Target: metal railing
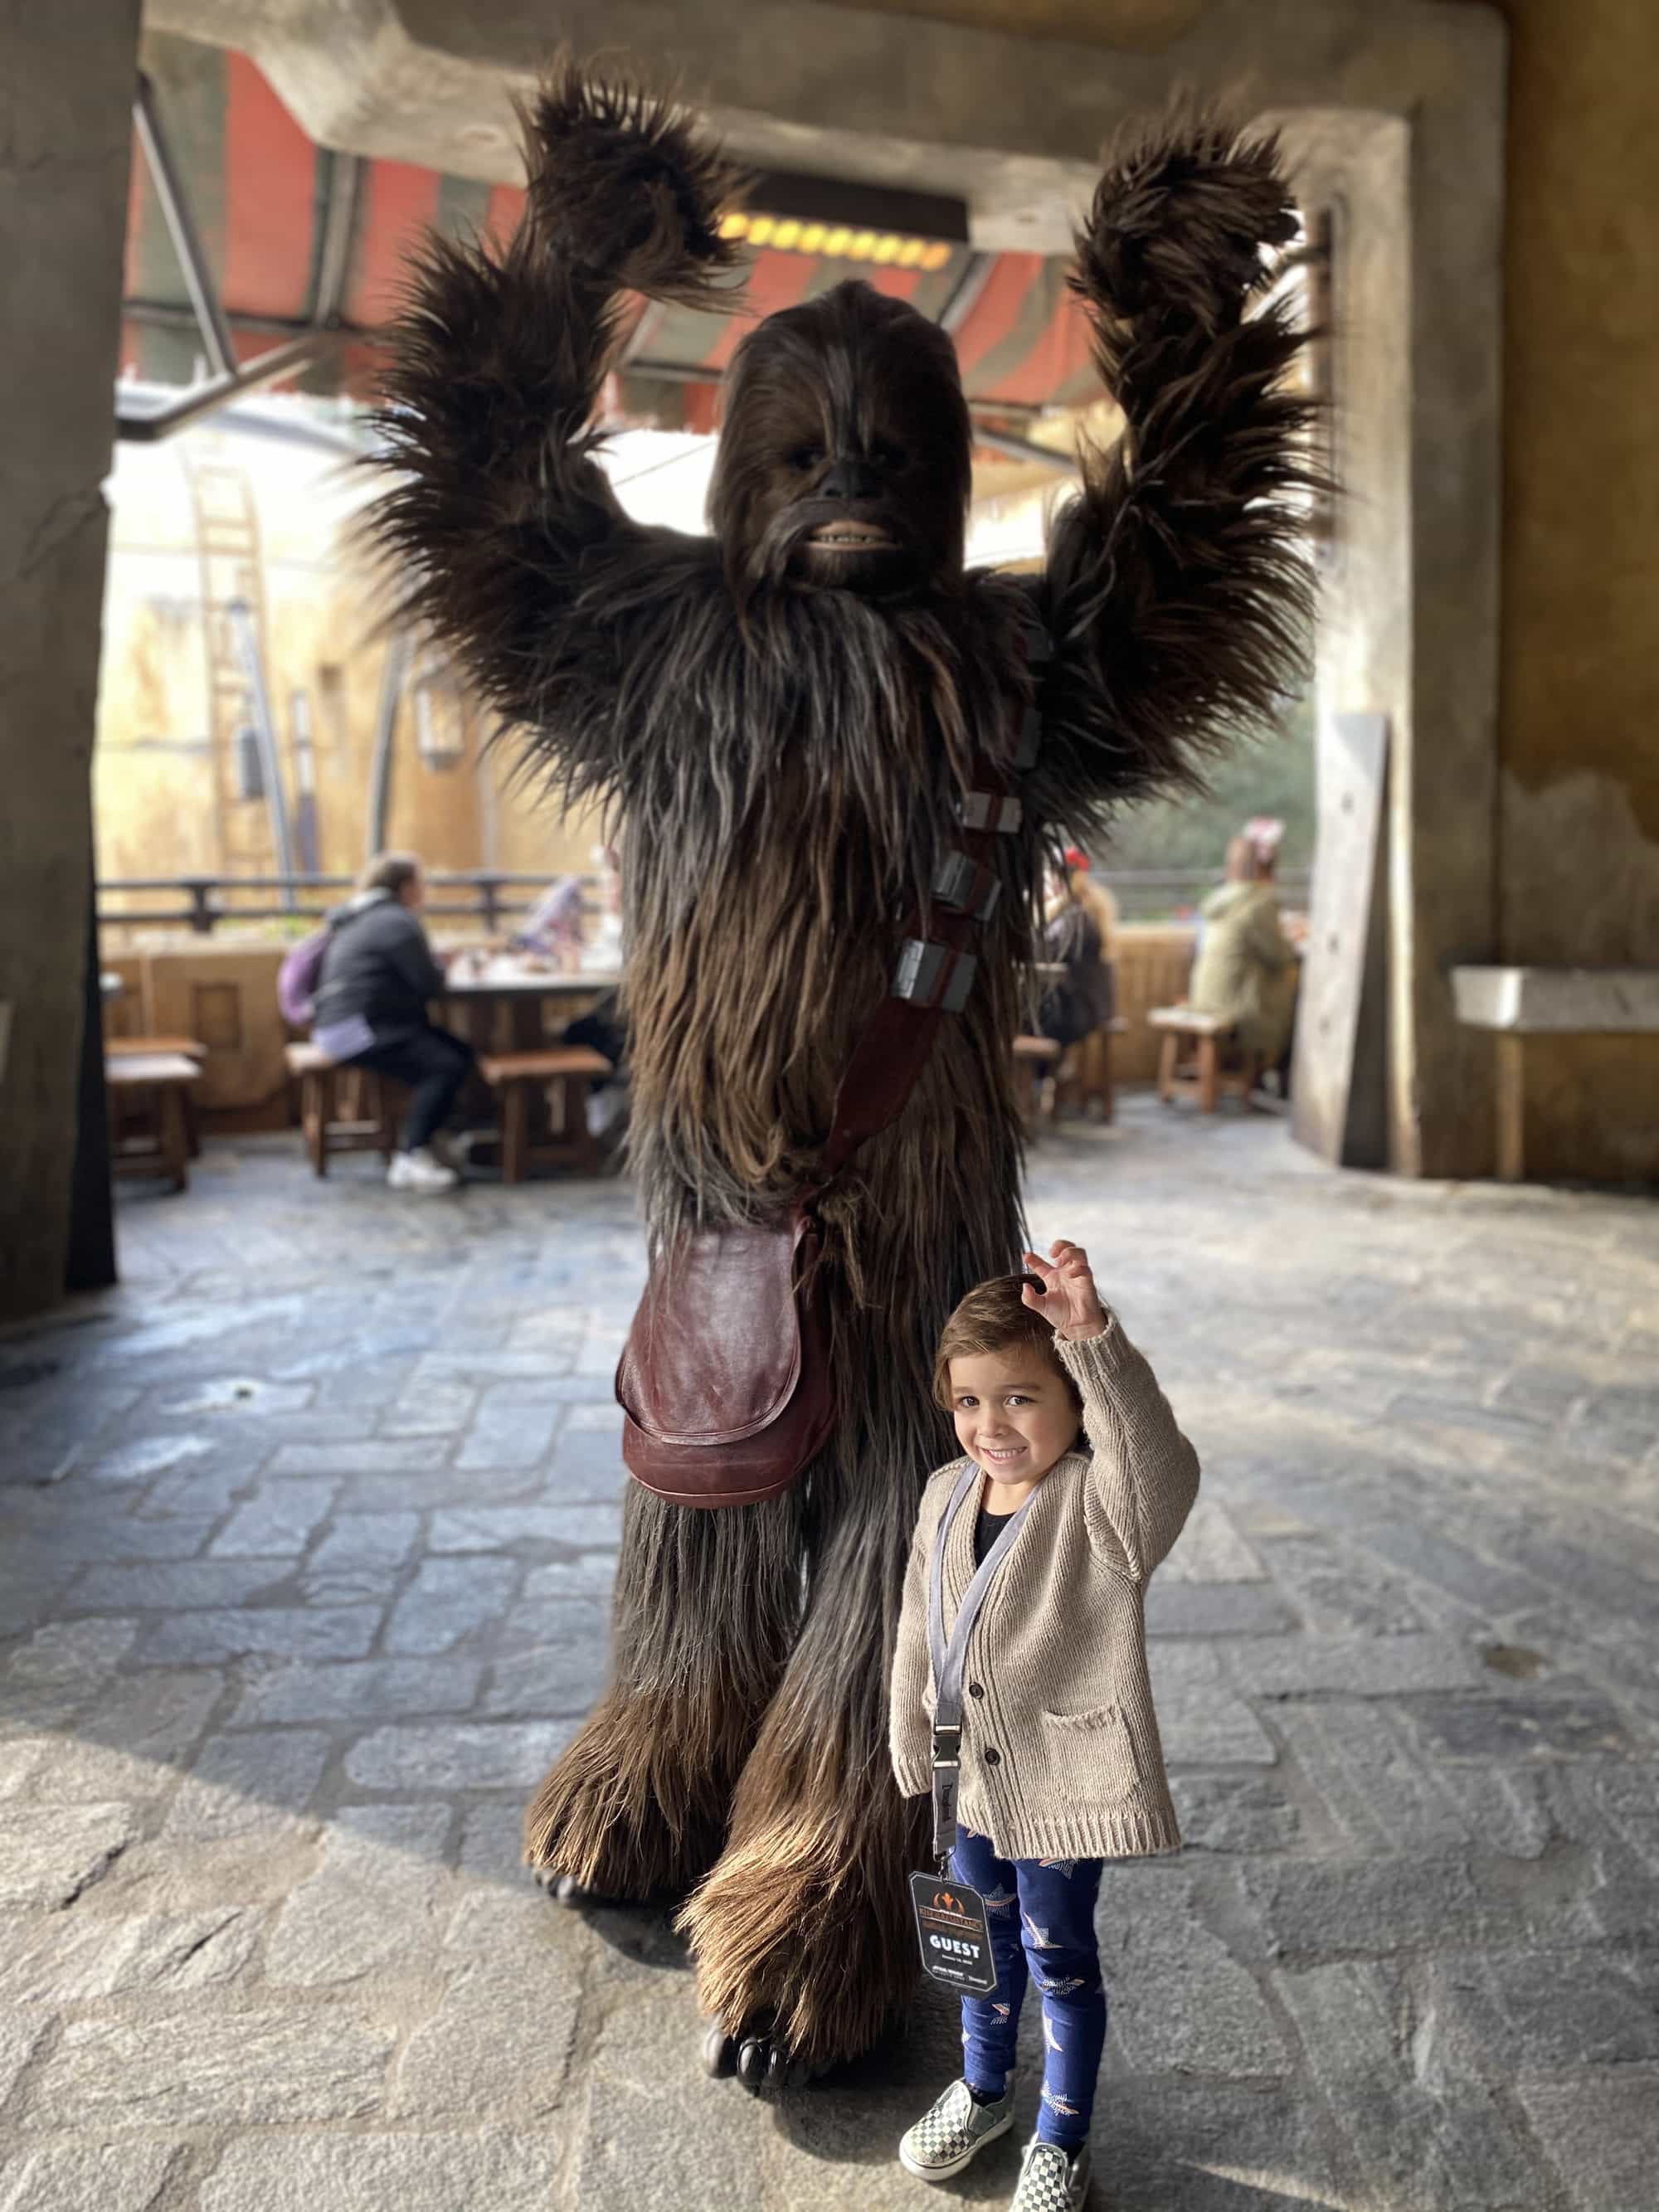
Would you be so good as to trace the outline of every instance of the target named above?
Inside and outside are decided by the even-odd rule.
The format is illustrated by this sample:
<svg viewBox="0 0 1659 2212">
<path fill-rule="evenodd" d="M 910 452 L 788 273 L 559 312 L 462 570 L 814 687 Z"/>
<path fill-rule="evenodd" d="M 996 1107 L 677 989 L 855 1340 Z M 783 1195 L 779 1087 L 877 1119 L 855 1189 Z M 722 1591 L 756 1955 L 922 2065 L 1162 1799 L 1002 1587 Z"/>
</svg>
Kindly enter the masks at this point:
<svg viewBox="0 0 1659 2212">
<path fill-rule="evenodd" d="M 141 928 L 185 926 L 198 935 L 210 936 L 220 925 L 264 921 L 320 921 L 354 887 L 356 878 L 343 874 L 104 878 L 98 884 L 98 919 L 101 927 Z M 504 918 L 527 911 L 554 879 L 551 873 L 482 871 L 426 872 L 428 896 L 422 910 L 427 919 L 477 921 L 487 935 L 495 933 Z M 113 908 L 106 902 L 112 895 L 173 894 L 175 902 L 166 906 Z M 595 898 L 595 879 L 584 874 L 584 909 L 591 909 Z"/>
<path fill-rule="evenodd" d="M 185 926 L 196 934 L 210 936 L 219 925 L 264 921 L 319 921 L 352 890 L 355 878 L 341 874 L 105 878 L 97 886 L 100 925 L 132 929 Z M 553 878 L 536 872 L 479 870 L 465 872 L 428 872 L 425 915 L 433 920 L 477 921 L 487 936 L 496 933 L 505 918 L 527 911 Z M 1216 870 L 1143 870 L 1104 868 L 1100 877 L 1117 901 L 1120 918 L 1127 921 L 1177 917 L 1193 912 L 1219 878 Z M 1277 886 L 1285 907 L 1306 908 L 1310 888 L 1310 871 L 1281 872 Z M 110 895 L 173 894 L 175 903 L 162 907 L 112 909 L 106 902 Z M 584 874 L 584 911 L 592 912 L 597 896 L 596 879 Z"/>
</svg>

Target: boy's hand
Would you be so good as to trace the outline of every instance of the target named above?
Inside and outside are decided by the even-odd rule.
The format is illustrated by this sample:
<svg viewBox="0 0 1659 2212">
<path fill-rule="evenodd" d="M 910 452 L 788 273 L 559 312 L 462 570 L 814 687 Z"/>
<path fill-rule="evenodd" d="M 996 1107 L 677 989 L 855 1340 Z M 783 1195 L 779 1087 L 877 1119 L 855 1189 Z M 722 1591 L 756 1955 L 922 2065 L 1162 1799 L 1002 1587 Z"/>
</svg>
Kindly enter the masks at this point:
<svg viewBox="0 0 1659 2212">
<path fill-rule="evenodd" d="M 1055 1241 L 1049 1249 L 1053 1265 L 1029 1251 L 1023 1255 L 1027 1268 L 1040 1278 L 1045 1286 L 1041 1294 L 1029 1283 L 1022 1291 L 1023 1303 L 1042 1315 L 1060 1338 L 1072 1341 L 1092 1337 L 1103 1332 L 1107 1320 L 1097 1291 L 1085 1251 L 1063 1237 Z"/>
</svg>

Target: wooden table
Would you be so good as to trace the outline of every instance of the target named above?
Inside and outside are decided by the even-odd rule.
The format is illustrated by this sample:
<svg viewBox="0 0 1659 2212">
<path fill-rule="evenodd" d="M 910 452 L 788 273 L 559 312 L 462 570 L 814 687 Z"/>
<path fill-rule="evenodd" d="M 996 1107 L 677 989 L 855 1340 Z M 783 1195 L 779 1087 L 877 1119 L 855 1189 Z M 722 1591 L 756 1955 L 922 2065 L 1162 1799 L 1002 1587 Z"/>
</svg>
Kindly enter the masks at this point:
<svg viewBox="0 0 1659 2212">
<path fill-rule="evenodd" d="M 621 975 L 607 971 L 556 970 L 514 954 L 493 954 L 476 968 L 464 952 L 447 975 L 437 1018 L 465 1037 L 477 1053 L 537 1050 L 556 1040 L 568 1021 L 620 987 Z M 561 1018 L 550 1027 L 546 1015 L 549 1006 L 557 1009 Z"/>
</svg>

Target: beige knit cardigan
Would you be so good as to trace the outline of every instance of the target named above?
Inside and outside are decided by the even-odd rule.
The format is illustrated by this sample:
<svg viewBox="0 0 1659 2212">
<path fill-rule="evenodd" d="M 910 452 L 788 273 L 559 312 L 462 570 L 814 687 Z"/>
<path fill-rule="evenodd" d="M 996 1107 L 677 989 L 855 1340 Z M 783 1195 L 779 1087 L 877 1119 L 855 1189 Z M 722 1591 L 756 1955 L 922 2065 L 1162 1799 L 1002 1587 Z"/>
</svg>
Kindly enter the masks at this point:
<svg viewBox="0 0 1659 2212">
<path fill-rule="evenodd" d="M 1084 1426 L 1093 1452 L 1069 1451 L 1042 1479 L 969 1636 L 964 1670 L 958 1819 L 1006 1858 L 1131 1856 L 1174 1850 L 1181 1844 L 1149 1684 L 1143 1609 L 1145 1584 L 1178 1536 L 1199 1488 L 1199 1463 L 1146 1363 L 1110 1314 L 1100 1335 L 1054 1346 L 1084 1397 Z M 890 1741 L 895 1774 L 906 1796 L 931 1790 L 933 1685 L 927 1629 L 928 1566 L 937 1524 L 966 1462 L 961 1458 L 936 1471 L 927 1486 L 908 1563 L 890 1686 Z M 947 1637 L 975 1570 L 975 1495 L 969 1493 L 947 1534 L 942 1581 Z"/>
</svg>

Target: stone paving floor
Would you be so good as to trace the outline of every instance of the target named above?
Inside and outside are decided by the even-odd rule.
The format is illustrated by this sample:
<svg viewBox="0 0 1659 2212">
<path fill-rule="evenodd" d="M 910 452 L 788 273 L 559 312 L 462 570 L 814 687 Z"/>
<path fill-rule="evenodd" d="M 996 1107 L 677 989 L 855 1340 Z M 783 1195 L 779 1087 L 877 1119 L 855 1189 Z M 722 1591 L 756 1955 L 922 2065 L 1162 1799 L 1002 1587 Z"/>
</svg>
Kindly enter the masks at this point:
<svg viewBox="0 0 1659 2212">
<path fill-rule="evenodd" d="M 515 1864 L 520 1802 L 599 1686 L 621 1480 L 609 1375 L 642 1270 L 629 1188 L 617 1182 L 395 1200 L 356 1159 L 317 1186 L 287 1141 L 212 1144 L 185 1199 L 123 1191 L 124 1287 L 0 1342 L 0 2212 L 908 2212 L 932 2199 L 893 2163 L 896 2136 L 955 2068 L 949 2004 L 927 2003 L 907 2045 L 778 2108 L 701 2078 L 691 1981 L 662 1923 L 640 1912 L 593 1928 L 544 1902 Z M 1037 1151 L 1029 1193 L 1036 1233 L 1081 1237 L 1202 1453 L 1204 1498 L 1152 1598 L 1155 1680 L 1190 1848 L 1180 1860 L 1108 1869 L 1100 1911 L 1115 2012 L 1096 2134 L 1100 2212 L 1641 2212 L 1659 2203 L 1659 1694 L 1652 1643 L 1659 1611 L 1659 1215 L 1638 1198 L 1396 1184 L 1325 1171 L 1271 1119 L 1174 1120 L 1132 1098 L 1115 1128 L 1064 1131 Z M 1004 2142 L 959 2191 L 973 2204 L 1006 2202 L 1018 2157 Z"/>
</svg>

